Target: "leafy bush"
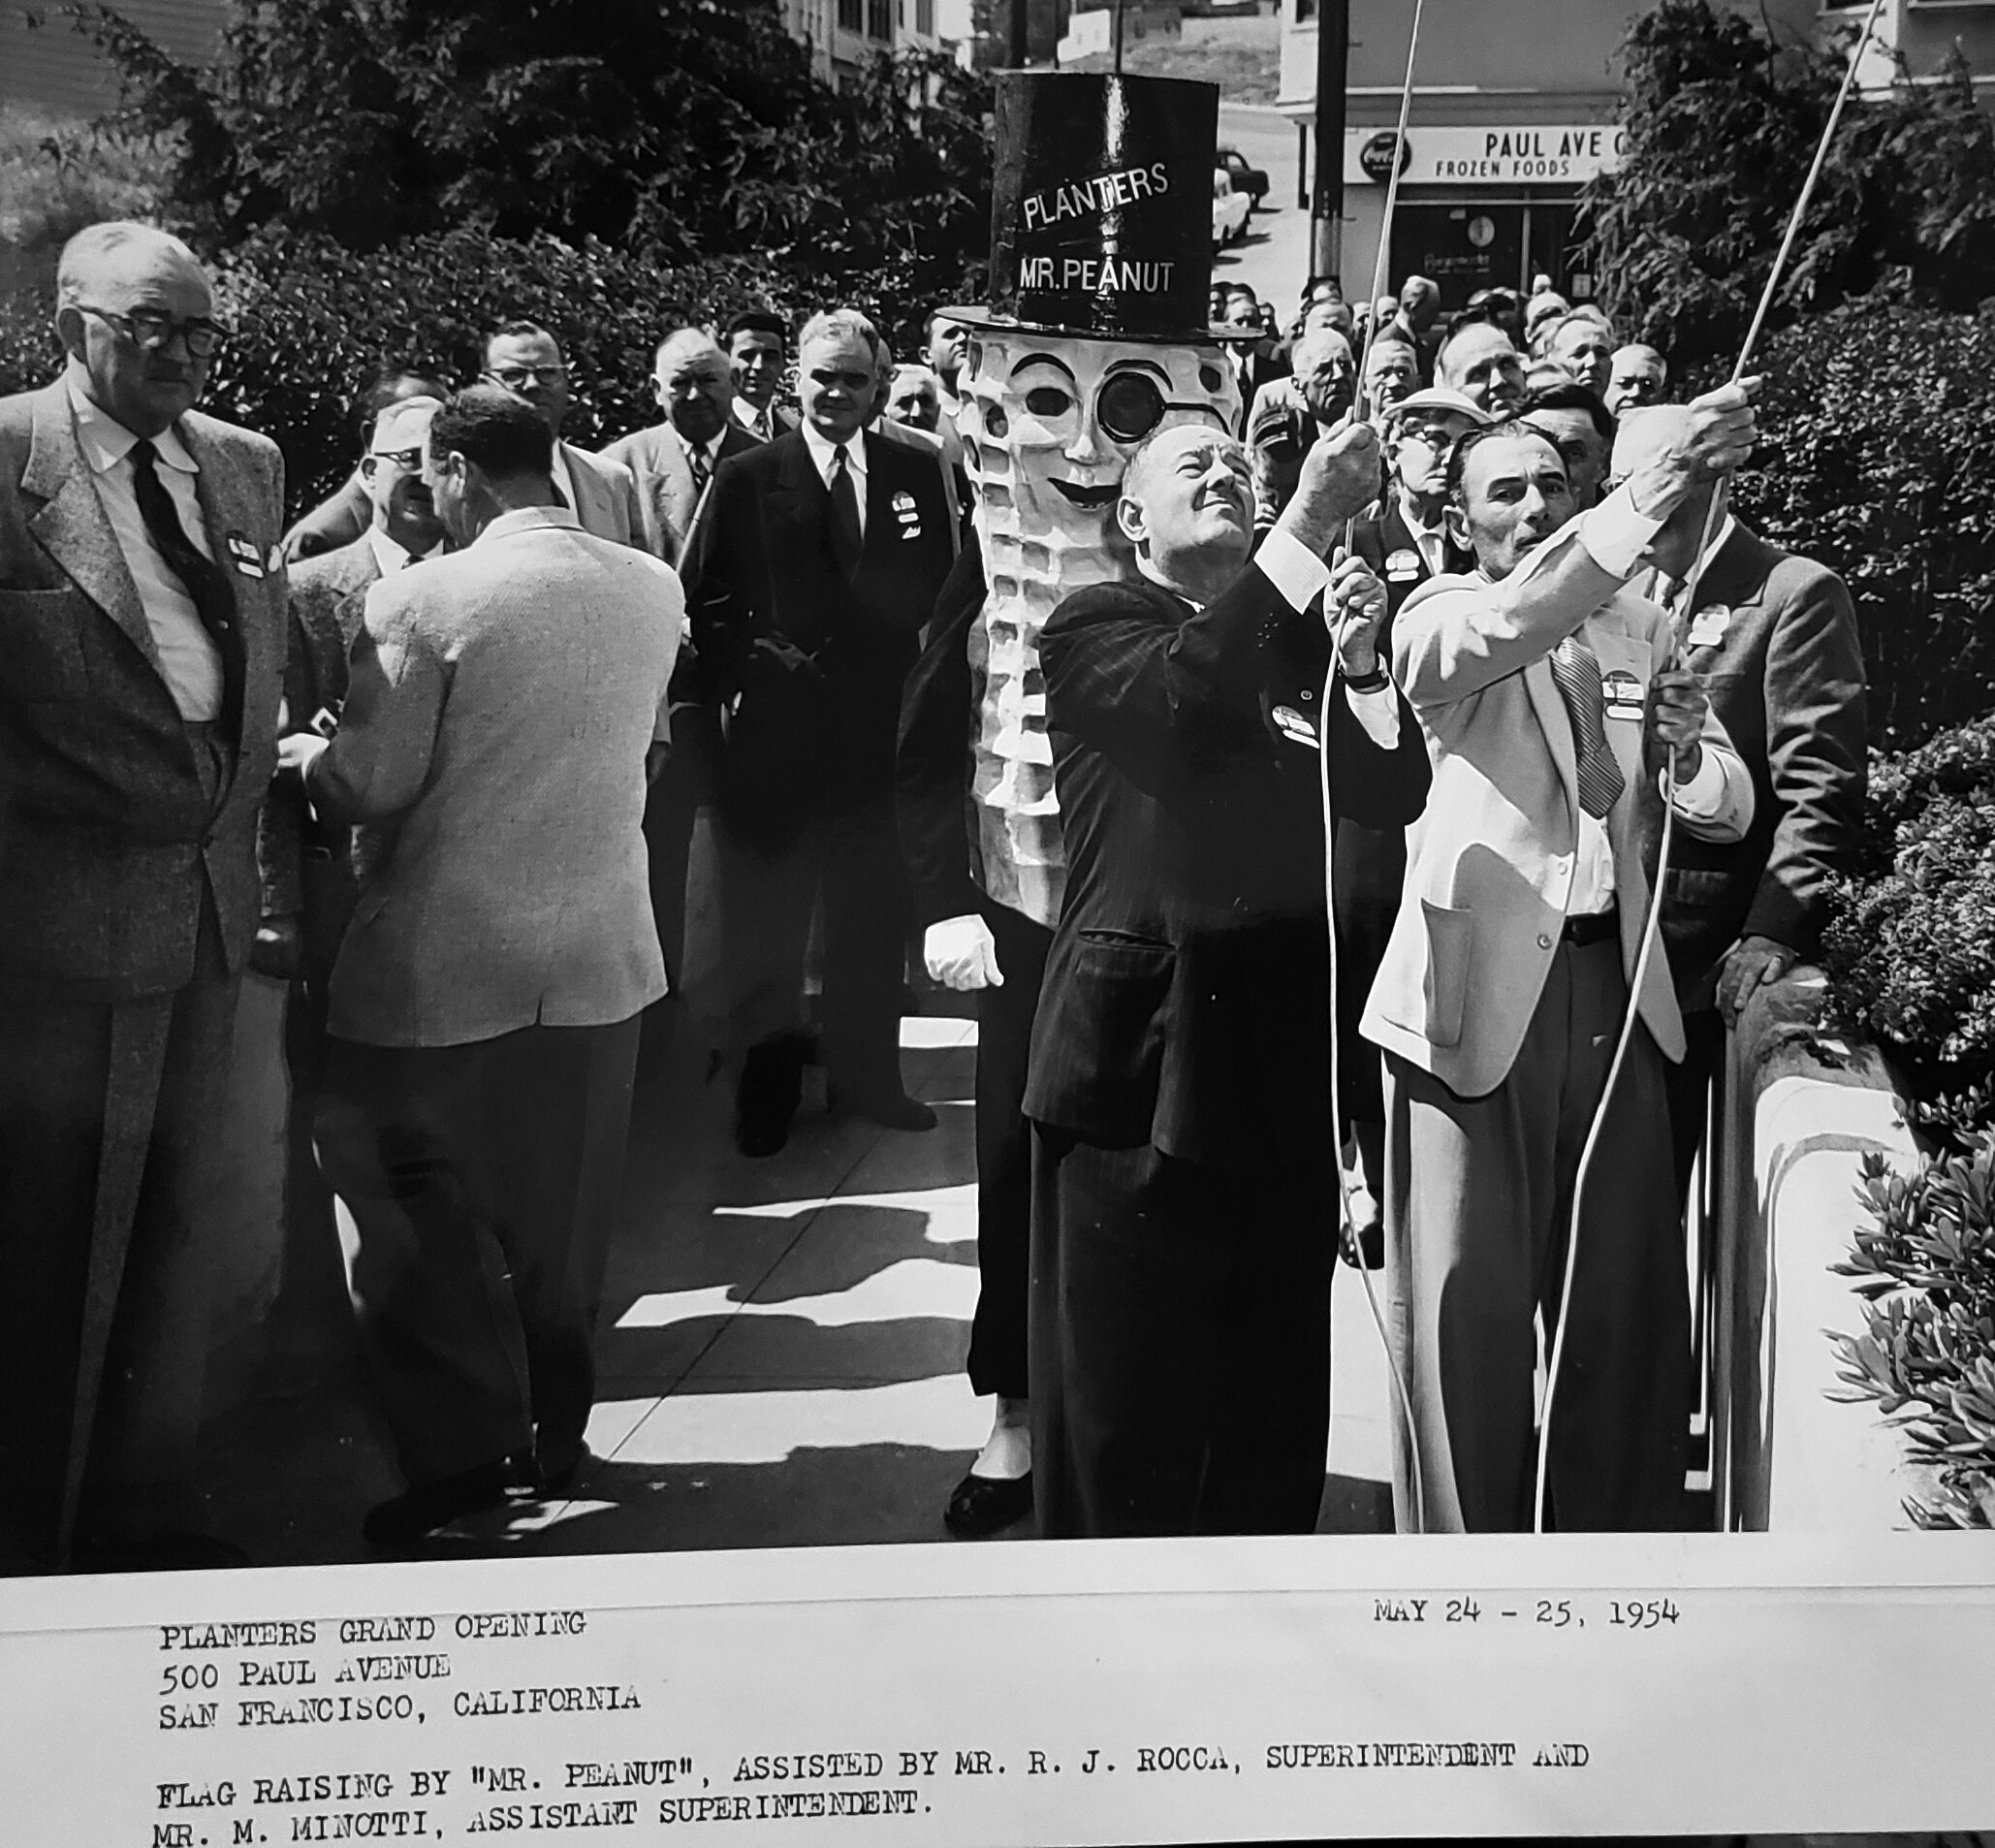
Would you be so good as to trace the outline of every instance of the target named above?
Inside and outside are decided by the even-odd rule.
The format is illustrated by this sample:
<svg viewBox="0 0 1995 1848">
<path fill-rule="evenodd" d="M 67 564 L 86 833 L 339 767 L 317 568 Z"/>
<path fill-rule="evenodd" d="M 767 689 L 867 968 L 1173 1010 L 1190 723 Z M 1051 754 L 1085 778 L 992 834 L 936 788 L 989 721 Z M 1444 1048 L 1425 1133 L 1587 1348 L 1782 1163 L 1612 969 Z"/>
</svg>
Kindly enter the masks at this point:
<svg viewBox="0 0 1995 1848">
<path fill-rule="evenodd" d="M 107 218 L 155 215 L 160 207 L 159 149 L 149 143 L 63 121 L 16 104 L 0 105 L 0 292 L 48 286 L 53 279 L 56 259 L 66 239 L 86 225 Z"/>
<path fill-rule="evenodd" d="M 1633 22 L 1625 43 L 1627 147 L 1620 171 L 1592 182 L 1584 198 L 1589 268 L 1601 278 L 1604 306 L 1638 336 L 1685 360 L 1737 351 L 1842 80 L 1848 50 L 1777 44 L 1764 24 L 1703 0 L 1664 0 Z M 1932 81 L 1898 83 L 1887 94 L 1850 100 L 1780 290 L 1775 319 L 1822 310 L 1873 291 L 1962 310 L 1995 291 L 1995 126 L 1977 105 L 1972 72 L 1956 50 Z"/>
<path fill-rule="evenodd" d="M 1830 565 L 1846 578 L 1855 600 L 1868 673 L 1871 737 L 1881 747 L 1903 749 L 1995 707 L 1995 315 L 1968 316 L 1861 303 L 1800 322 L 1768 339 L 1754 366 L 1767 378 L 1759 405 L 1764 442 L 1738 481 L 1738 504 L 1748 521 L 1773 541 Z M 1686 388 L 1718 381 L 1709 371 Z"/>
<path fill-rule="evenodd" d="M 1826 1020 L 1833 1029 L 1876 1041 L 1894 1057 L 1929 1129 L 1963 1145 L 1995 1118 L 1988 1106 L 1995 1084 L 1995 716 L 1989 716 L 1898 757 L 1875 761 L 1860 868 L 1838 883 L 1821 950 L 1829 984 Z"/>
<path fill-rule="evenodd" d="M 172 213 L 204 248 L 220 254 L 257 231 L 325 236 L 354 250 L 375 250 L 466 227 L 509 239 L 601 239 L 666 266 L 747 253 L 846 297 L 867 277 L 912 301 L 956 300 L 988 237 L 990 80 L 936 53 L 875 58 L 840 90 L 820 82 L 771 0 L 547 0 L 523 10 L 512 0 L 437 0 L 357 9 L 347 0 L 238 0 L 212 68 L 179 64 L 111 8 L 66 7 L 121 76 L 121 122 L 166 139 L 173 154 L 161 177 Z"/>
<path fill-rule="evenodd" d="M 1878 1156 L 1866 1157 L 1861 1191 L 1876 1223 L 1858 1232 L 1855 1256 L 1836 1270 L 1854 1279 L 1865 1301 L 1866 1333 L 1835 1337 L 1846 1390 L 1833 1395 L 1848 1402 L 1874 1402 L 1911 1436 L 1915 1457 L 1935 1470 L 1935 1491 L 1929 1499 L 1907 1501 L 1907 1511 L 1922 1528 L 1988 1528 L 1995 1525 L 1995 1127 L 1982 1131 L 1971 1148 L 1940 1157 L 1909 1179 L 1893 1175 Z"/>
<path fill-rule="evenodd" d="M 265 234 L 235 251 L 216 271 L 219 310 L 238 331 L 217 355 L 203 408 L 273 436 L 284 450 L 294 509 L 303 509 L 347 477 L 359 445 L 350 406 L 376 366 L 394 363 L 461 383 L 476 374 L 487 332 L 516 315 L 540 320 L 560 337 L 573 374 L 575 398 L 563 434 L 590 448 L 657 420 L 649 380 L 651 355 L 662 333 L 686 321 L 722 321 L 745 305 L 771 306 L 796 322 L 832 298 L 768 266 L 741 257 L 665 269 L 590 240 L 574 247 L 548 237 L 514 241 L 468 230 L 407 240 L 388 250 L 357 254 L 324 239 Z M 53 302 L 47 292 L 25 292 L 0 305 L 0 393 L 32 388 L 52 376 L 61 357 L 49 329 Z M 856 297 L 904 340 L 915 338 L 928 303 L 868 294 Z M 888 272 L 881 291 L 903 282 L 901 272 Z"/>
</svg>

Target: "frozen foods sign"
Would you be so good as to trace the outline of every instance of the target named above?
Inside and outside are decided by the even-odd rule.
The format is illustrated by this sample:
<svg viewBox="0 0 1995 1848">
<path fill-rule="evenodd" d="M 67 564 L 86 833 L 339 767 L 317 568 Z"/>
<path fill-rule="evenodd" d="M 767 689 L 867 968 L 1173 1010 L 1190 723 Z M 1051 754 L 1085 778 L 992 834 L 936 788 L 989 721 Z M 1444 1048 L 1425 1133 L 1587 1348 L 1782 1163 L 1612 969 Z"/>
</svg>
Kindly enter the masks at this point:
<svg viewBox="0 0 1995 1848">
<path fill-rule="evenodd" d="M 1403 185 L 1576 184 L 1620 168 L 1626 130 L 1616 124 L 1491 124 L 1472 127 L 1419 127 L 1409 130 L 1403 156 Z M 1383 183 L 1392 168 L 1395 139 L 1394 131 L 1359 128 L 1346 132 L 1345 178 L 1349 184 Z"/>
</svg>

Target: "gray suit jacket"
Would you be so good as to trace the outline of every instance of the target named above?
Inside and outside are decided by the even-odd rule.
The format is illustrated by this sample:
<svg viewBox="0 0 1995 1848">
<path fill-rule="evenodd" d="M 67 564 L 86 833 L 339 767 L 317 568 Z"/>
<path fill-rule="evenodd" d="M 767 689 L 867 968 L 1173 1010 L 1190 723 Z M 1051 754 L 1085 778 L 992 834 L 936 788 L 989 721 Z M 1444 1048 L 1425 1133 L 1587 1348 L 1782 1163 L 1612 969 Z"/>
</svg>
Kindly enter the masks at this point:
<svg viewBox="0 0 1995 1848">
<path fill-rule="evenodd" d="M 647 428 L 618 440 L 600 453 L 603 459 L 626 465 L 635 475 L 650 549 L 675 567 L 684 554 L 685 544 L 700 498 L 683 447 L 665 424 Z M 758 439 L 731 420 L 721 437 L 715 463 L 755 447 Z"/>
<path fill-rule="evenodd" d="M 668 682 L 683 626 L 683 596 L 673 569 L 647 554 L 581 531 L 570 511 L 547 506 L 502 515 L 467 550 L 415 565 L 369 589 L 339 734 L 310 771 L 308 792 L 321 812 L 348 822 L 398 819 L 394 846 L 361 897 L 332 976 L 330 1030 L 341 1037 L 383 1046 L 438 1046 L 488 1039 L 527 1025 L 596 1026 L 627 1019 L 665 991 L 642 827 L 648 748 L 664 734 Z"/>
<path fill-rule="evenodd" d="M 243 658 L 243 733 L 230 777 L 211 798 L 197 769 L 193 747 L 161 673 L 153 635 L 79 444 L 65 382 L 0 400 L 0 984 L 56 985 L 81 999 L 120 1000 L 176 989 L 191 980 L 203 906 L 213 902 L 229 967 L 238 967 L 255 932 L 260 907 L 256 847 L 257 814 L 273 769 L 287 588 L 276 550 L 282 531 L 282 457 L 269 439 L 192 412 L 176 428 L 198 466 L 197 489 L 211 550 L 233 588 Z M 228 539 L 246 540 L 261 562 L 259 576 L 232 563 Z"/>
<path fill-rule="evenodd" d="M 574 510 L 585 531 L 621 544 L 649 549 L 646 520 L 634 476 L 624 463 L 560 442 L 558 446 L 576 489 L 577 502 Z"/>
</svg>

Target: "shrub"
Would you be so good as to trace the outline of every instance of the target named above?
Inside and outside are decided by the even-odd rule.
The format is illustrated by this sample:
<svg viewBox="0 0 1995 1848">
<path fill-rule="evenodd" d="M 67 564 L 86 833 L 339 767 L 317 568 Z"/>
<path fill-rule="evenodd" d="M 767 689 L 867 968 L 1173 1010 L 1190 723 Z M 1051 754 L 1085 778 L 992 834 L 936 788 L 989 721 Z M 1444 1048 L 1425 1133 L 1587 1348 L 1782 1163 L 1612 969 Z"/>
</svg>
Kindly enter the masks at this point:
<svg viewBox="0 0 1995 1848">
<path fill-rule="evenodd" d="M 1854 1279 L 1866 1302 L 1864 1334 L 1834 1336 L 1847 1390 L 1832 1395 L 1847 1402 L 1874 1402 L 1912 1438 L 1914 1457 L 1935 1470 L 1935 1492 L 1905 1507 L 1921 1528 L 1986 1528 L 1995 1526 L 1995 1129 L 1984 1129 L 1969 1150 L 1943 1155 L 1909 1179 L 1891 1174 L 1880 1157 L 1866 1156 L 1861 1189 L 1875 1223 L 1858 1232 L 1856 1254 L 1836 1270 Z"/>
<path fill-rule="evenodd" d="M 1772 541 L 1828 564 L 1846 578 L 1855 600 L 1868 673 L 1870 736 L 1881 747 L 1902 749 L 1995 707 L 1995 316 L 1960 315 L 1863 303 L 1803 321 L 1768 339 L 1754 366 L 1767 378 L 1759 405 L 1765 440 L 1736 488 L 1741 513 Z"/>
<path fill-rule="evenodd" d="M 1827 54 L 1807 44 L 1777 44 L 1766 25 L 1704 0 L 1663 0 L 1633 22 L 1625 43 L 1627 148 L 1620 171 L 1592 182 L 1584 198 L 1588 268 L 1602 278 L 1604 303 L 1634 335 L 1687 360 L 1737 350 L 1842 81 L 1848 48 Z M 1775 301 L 1775 323 L 1881 290 L 1936 306 L 1965 310 L 1995 290 L 1995 125 L 1978 106 L 1972 72 L 1956 49 L 1929 80 L 1898 82 L 1883 95 L 1852 96 Z"/>
<path fill-rule="evenodd" d="M 56 259 L 66 239 L 86 225 L 108 218 L 156 215 L 160 207 L 159 150 L 152 143 L 59 120 L 15 104 L 0 105 L 0 292 L 48 287 L 53 279 Z"/>
<path fill-rule="evenodd" d="M 303 509 L 347 477 L 359 444 L 349 406 L 376 366 L 391 362 L 464 383 L 478 370 L 486 332 L 505 319 L 523 315 L 548 325 L 563 342 L 577 394 L 563 433 L 582 447 L 594 447 L 657 420 L 649 383 L 651 355 L 662 333 L 686 321 L 721 321 L 749 304 L 773 307 L 796 322 L 831 298 L 765 264 L 738 257 L 667 269 L 588 239 L 576 247 L 548 237 L 511 241 L 467 229 L 360 255 L 322 239 L 268 234 L 236 250 L 216 271 L 219 310 L 238 330 L 216 356 L 204 409 L 271 435 L 284 450 L 294 511 Z M 49 329 L 53 302 L 46 290 L 17 293 L 0 311 L 0 393 L 32 388 L 51 377 L 61 356 Z M 858 295 L 903 342 L 916 337 L 928 303 Z M 891 272 L 877 280 L 883 293 L 903 280 Z"/>
<path fill-rule="evenodd" d="M 1874 1040 L 1893 1056 L 1929 1130 L 1962 1143 L 1991 1120 L 1990 1093 L 1995 1084 L 1995 940 L 1988 928 L 1995 911 L 1995 716 L 1988 716 L 1908 753 L 1875 762 L 1859 869 L 1837 883 L 1821 950 L 1829 984 L 1826 1020 L 1833 1030 Z"/>
</svg>

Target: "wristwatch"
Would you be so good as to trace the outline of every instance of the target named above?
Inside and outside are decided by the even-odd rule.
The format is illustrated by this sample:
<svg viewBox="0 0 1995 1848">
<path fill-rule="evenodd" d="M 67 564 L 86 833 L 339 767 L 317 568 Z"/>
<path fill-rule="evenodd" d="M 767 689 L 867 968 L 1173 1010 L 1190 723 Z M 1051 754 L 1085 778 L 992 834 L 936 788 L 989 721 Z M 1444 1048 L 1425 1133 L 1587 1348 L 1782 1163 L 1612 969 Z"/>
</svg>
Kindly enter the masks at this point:
<svg viewBox="0 0 1995 1848">
<path fill-rule="evenodd" d="M 1383 664 L 1376 662 L 1374 669 L 1367 675 L 1360 677 L 1346 676 L 1346 685 L 1349 690 L 1362 694 L 1383 690 L 1391 684 Z"/>
</svg>

